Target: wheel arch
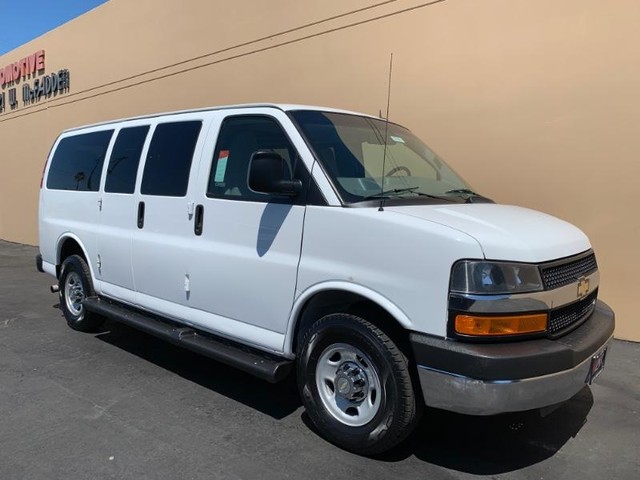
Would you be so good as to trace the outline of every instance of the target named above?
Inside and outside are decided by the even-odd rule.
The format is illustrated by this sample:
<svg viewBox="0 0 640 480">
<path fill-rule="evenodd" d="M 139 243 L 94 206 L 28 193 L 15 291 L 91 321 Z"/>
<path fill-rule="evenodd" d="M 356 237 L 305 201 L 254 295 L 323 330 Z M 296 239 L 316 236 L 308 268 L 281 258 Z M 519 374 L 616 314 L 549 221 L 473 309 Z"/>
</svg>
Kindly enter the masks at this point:
<svg viewBox="0 0 640 480">
<path fill-rule="evenodd" d="M 290 318 L 288 328 L 285 336 L 284 353 L 292 356 L 296 355 L 298 337 L 301 333 L 318 319 L 329 313 L 349 313 L 363 316 L 401 344 L 408 340 L 408 331 L 412 329 L 413 324 L 406 314 L 396 305 L 384 296 L 366 287 L 346 282 L 329 282 L 315 285 L 304 291 L 295 301 Z"/>
<path fill-rule="evenodd" d="M 56 257 L 56 274 L 59 279 L 62 264 L 67 257 L 75 254 L 81 256 L 88 266 L 93 280 L 95 279 L 94 271 L 85 247 L 80 239 L 75 235 L 71 233 L 65 233 L 60 236 L 57 242 Z"/>
</svg>

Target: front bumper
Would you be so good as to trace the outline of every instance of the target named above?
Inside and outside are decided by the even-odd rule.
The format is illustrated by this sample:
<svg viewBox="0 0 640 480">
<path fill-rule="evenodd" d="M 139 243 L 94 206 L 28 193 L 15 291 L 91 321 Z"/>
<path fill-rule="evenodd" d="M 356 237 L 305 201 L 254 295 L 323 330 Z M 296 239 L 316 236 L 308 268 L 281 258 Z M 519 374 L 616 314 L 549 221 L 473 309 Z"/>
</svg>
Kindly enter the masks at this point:
<svg viewBox="0 0 640 480">
<path fill-rule="evenodd" d="M 615 315 L 607 305 L 598 300 L 595 310 L 588 320 L 571 333 L 556 339 L 538 339 L 519 342 L 484 344 L 465 343 L 431 337 L 417 333 L 411 333 L 411 340 L 425 403 L 430 406 L 466 414 L 488 415 L 539 408 L 566 401 L 578 392 L 590 379 L 591 359 L 602 352 L 612 339 L 615 323 Z"/>
</svg>

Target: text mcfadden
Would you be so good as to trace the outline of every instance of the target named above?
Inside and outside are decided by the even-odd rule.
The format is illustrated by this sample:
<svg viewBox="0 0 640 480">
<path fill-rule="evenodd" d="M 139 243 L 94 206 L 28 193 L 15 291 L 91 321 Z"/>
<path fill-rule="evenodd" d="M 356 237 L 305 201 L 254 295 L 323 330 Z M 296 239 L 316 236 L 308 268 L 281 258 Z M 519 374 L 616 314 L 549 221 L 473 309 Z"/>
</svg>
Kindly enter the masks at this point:
<svg viewBox="0 0 640 480">
<path fill-rule="evenodd" d="M 19 106 L 17 89 L 20 83 L 24 82 L 22 86 L 22 98 L 23 105 L 28 105 L 39 100 L 67 92 L 70 86 L 70 78 L 68 69 L 62 69 L 57 72 L 45 75 L 45 50 L 40 50 L 0 69 L 0 114 L 5 113 L 6 109 L 15 110 Z"/>
</svg>

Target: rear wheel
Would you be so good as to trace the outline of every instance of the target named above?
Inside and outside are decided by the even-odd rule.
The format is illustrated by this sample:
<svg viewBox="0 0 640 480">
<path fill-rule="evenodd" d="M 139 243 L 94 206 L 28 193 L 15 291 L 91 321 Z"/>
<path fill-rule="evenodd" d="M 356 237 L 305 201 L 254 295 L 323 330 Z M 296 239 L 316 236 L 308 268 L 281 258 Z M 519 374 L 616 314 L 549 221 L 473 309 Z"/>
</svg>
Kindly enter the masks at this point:
<svg viewBox="0 0 640 480">
<path fill-rule="evenodd" d="M 384 332 L 362 318 L 345 314 L 331 314 L 317 321 L 304 335 L 299 350 L 297 370 L 298 382 L 302 398 L 309 417 L 322 435 L 336 445 L 359 454 L 371 455 L 388 450 L 406 438 L 416 425 L 418 418 L 418 410 L 407 359 L 396 345 Z"/>
<path fill-rule="evenodd" d="M 92 312 L 87 311 L 82 303 L 84 299 L 90 296 L 95 296 L 95 292 L 92 283 L 90 270 L 83 258 L 78 255 L 71 255 L 65 259 L 62 265 L 59 281 L 60 306 L 69 326 L 74 330 L 83 331 L 92 331 L 96 329 L 103 323 L 104 318 Z"/>
</svg>

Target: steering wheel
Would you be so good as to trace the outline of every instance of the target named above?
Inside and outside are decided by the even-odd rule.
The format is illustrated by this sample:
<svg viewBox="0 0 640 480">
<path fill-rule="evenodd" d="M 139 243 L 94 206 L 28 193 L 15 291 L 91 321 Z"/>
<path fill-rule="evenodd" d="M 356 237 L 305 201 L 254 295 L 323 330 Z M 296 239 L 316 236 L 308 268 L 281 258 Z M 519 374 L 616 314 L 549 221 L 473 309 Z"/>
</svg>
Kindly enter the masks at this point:
<svg viewBox="0 0 640 480">
<path fill-rule="evenodd" d="M 404 173 L 404 176 L 412 176 L 412 174 L 410 170 L 405 166 L 398 166 L 396 167 L 395 167 L 387 173 L 387 176 L 392 176 L 395 174 L 402 172 Z"/>
</svg>

